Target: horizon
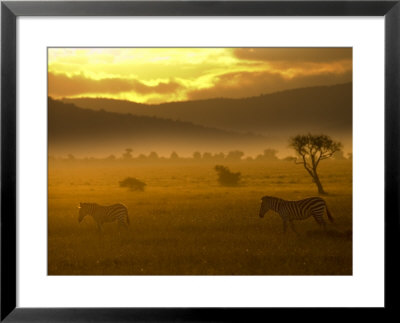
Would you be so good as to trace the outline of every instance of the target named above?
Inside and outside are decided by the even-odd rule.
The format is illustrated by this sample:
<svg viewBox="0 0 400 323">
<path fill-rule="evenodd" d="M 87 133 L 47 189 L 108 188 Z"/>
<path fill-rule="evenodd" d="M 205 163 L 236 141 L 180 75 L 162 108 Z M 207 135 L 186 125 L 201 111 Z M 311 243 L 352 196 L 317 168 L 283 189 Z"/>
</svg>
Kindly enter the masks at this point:
<svg viewBox="0 0 400 323">
<path fill-rule="evenodd" d="M 124 100 L 139 103 L 155 104 L 209 99 L 214 98 L 244 98 L 299 88 L 347 83 L 352 81 L 352 48 L 341 48 L 48 48 L 48 74 L 49 94 L 56 99 L 67 98 L 102 98 Z"/>
<path fill-rule="evenodd" d="M 322 87 L 332 87 L 345 85 L 354 83 L 351 81 L 346 82 L 328 85 L 319 85 L 290 88 L 269 93 L 260 93 L 260 94 L 247 97 L 234 98 L 226 97 L 213 97 L 202 99 L 197 99 L 181 101 L 169 101 L 157 103 L 148 103 L 142 102 L 132 101 L 128 99 L 124 99 L 104 97 L 93 97 L 89 96 L 75 97 L 66 97 L 56 98 L 49 95 L 48 98 L 58 101 L 79 100 L 101 100 L 120 101 L 138 104 L 152 106 L 158 106 L 166 104 L 180 103 L 191 102 L 196 102 L 218 100 L 242 100 L 256 98 L 264 96 L 273 95 L 285 92 Z"/>
</svg>

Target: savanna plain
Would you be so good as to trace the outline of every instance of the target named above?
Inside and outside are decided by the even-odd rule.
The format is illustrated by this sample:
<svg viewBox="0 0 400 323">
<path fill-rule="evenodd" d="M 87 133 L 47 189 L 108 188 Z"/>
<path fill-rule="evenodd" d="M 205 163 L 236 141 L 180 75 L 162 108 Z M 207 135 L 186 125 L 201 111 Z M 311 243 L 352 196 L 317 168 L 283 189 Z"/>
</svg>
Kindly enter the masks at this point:
<svg viewBox="0 0 400 323">
<path fill-rule="evenodd" d="M 290 200 L 295 200 L 318 195 L 315 184 L 302 166 L 288 161 L 242 161 L 225 164 L 231 170 L 242 174 L 240 185 L 233 187 L 219 186 L 214 162 L 178 162 L 146 163 L 118 161 L 61 161 L 49 160 L 48 187 L 48 275 L 352 275 L 352 160 L 325 160 L 318 169 L 321 181 L 328 194 L 322 196 L 326 201 L 335 222 L 331 223 L 325 218 L 327 225 L 326 231 L 322 230 L 312 218 L 295 222 L 298 235 L 289 229 L 284 235 L 281 218 L 271 210 L 262 218 L 258 216 L 262 197 L 268 195 Z M 98 232 L 95 222 L 89 215 L 78 224 L 78 206 L 80 202 L 90 202 L 105 205 L 124 203 L 129 211 L 130 226 L 126 229 L 119 228 L 116 222 L 105 224 L 103 232 Z M 132 191 L 119 186 L 119 182 L 128 177 L 137 178 L 146 183 L 145 191 Z"/>
</svg>

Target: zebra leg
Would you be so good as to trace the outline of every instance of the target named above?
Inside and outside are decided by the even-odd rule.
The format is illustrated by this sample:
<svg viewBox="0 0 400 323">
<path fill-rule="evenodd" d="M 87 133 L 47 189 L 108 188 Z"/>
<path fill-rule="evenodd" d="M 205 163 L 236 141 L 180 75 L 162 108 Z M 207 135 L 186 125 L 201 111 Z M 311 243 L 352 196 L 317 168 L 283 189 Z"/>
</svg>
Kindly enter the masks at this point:
<svg viewBox="0 0 400 323">
<path fill-rule="evenodd" d="M 98 233 L 102 233 L 103 231 L 102 224 L 99 222 L 97 222 L 97 229 Z"/>
<path fill-rule="evenodd" d="M 283 233 L 286 233 L 287 229 L 287 221 L 285 220 L 283 220 Z"/>
<path fill-rule="evenodd" d="M 120 236 L 121 231 L 127 232 L 128 230 L 128 223 L 124 220 L 122 219 L 118 221 L 118 230 Z"/>
<path fill-rule="evenodd" d="M 320 227 L 321 228 L 325 231 L 326 231 L 326 224 L 322 216 L 323 215 L 317 215 L 313 214 L 314 218 Z"/>
<path fill-rule="evenodd" d="M 291 220 L 289 221 L 290 225 L 291 228 L 294 233 L 298 234 L 297 230 L 296 230 L 294 225 L 293 220 Z"/>
<path fill-rule="evenodd" d="M 326 223 L 322 218 L 322 220 L 321 224 L 320 224 L 323 230 L 326 231 Z"/>
</svg>

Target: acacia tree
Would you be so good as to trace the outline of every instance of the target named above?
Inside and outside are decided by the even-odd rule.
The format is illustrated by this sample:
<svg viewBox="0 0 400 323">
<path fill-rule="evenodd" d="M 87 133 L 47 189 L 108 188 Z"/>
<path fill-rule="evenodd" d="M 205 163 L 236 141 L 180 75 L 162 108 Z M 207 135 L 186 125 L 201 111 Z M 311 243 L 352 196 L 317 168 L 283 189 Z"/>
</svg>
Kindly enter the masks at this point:
<svg viewBox="0 0 400 323">
<path fill-rule="evenodd" d="M 321 160 L 329 158 L 336 152 L 341 150 L 342 146 L 341 142 L 336 142 L 332 140 L 329 136 L 325 135 L 316 135 L 309 134 L 305 135 L 298 135 L 290 139 L 290 146 L 294 149 L 301 159 L 300 163 L 296 158 L 296 164 L 302 164 L 306 170 L 310 175 L 317 186 L 319 194 L 326 194 L 321 183 L 317 172 L 317 168 Z"/>
<path fill-rule="evenodd" d="M 130 148 L 126 148 L 125 151 L 125 153 L 123 155 L 123 159 L 126 160 L 131 160 L 132 158 L 132 154 L 130 154 L 134 151 Z"/>
</svg>

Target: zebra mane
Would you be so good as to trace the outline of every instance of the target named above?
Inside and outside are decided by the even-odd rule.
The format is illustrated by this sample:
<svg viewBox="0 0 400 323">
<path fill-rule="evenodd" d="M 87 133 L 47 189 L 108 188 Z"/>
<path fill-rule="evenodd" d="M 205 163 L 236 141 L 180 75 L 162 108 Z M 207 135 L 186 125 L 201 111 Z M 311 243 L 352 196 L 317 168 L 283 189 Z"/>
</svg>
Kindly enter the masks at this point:
<svg viewBox="0 0 400 323">
<path fill-rule="evenodd" d="M 269 199 L 272 200 L 278 200 L 282 201 L 283 199 L 277 197 L 269 196 L 263 196 L 262 199 L 264 201 Z"/>
<path fill-rule="evenodd" d="M 96 203 L 91 203 L 84 202 L 80 203 L 81 208 L 82 207 L 84 206 L 88 206 L 99 205 Z"/>
</svg>

